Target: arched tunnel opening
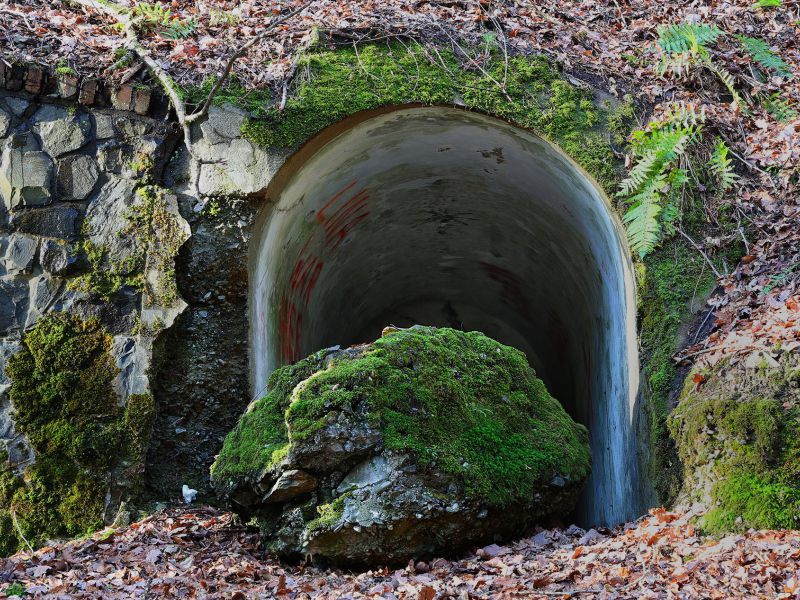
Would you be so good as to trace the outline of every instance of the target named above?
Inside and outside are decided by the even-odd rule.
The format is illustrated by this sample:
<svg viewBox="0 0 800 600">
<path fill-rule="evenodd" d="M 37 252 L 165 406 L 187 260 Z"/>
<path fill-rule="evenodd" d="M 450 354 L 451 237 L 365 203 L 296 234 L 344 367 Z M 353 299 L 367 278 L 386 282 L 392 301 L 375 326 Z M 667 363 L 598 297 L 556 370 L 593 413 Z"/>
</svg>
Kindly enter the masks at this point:
<svg viewBox="0 0 800 600">
<path fill-rule="evenodd" d="M 386 325 L 408 326 L 416 323 L 479 331 L 524 351 L 535 370 L 573 418 L 589 427 L 594 467 L 575 518 L 583 524 L 614 524 L 640 514 L 637 452 L 632 423 L 638 383 L 635 323 L 635 291 L 631 263 L 617 217 L 597 185 L 553 144 L 529 132 L 492 117 L 453 108 L 403 107 L 367 115 L 358 115 L 319 135 L 285 165 L 270 188 L 251 252 L 251 367 L 254 396 L 262 395 L 271 371 L 322 348 L 374 340 Z"/>
</svg>

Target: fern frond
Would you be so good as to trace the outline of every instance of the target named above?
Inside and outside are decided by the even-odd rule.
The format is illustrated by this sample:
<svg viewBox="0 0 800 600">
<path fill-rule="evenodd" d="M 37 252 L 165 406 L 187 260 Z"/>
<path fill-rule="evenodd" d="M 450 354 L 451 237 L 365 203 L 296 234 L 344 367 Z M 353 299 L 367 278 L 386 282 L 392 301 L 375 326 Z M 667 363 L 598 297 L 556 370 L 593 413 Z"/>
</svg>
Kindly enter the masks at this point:
<svg viewBox="0 0 800 600">
<path fill-rule="evenodd" d="M 692 129 L 699 133 L 699 126 L 705 122 L 706 116 L 705 105 L 701 105 L 699 111 L 694 103 L 689 103 L 681 101 L 672 105 L 666 112 L 663 120 L 667 127 L 674 130 L 680 127 L 688 130 Z"/>
<path fill-rule="evenodd" d="M 754 8 L 761 8 L 778 7 L 782 6 L 782 0 L 758 0 L 751 6 Z"/>
<path fill-rule="evenodd" d="M 617 196 L 625 198 L 629 206 L 623 218 L 631 248 L 642 257 L 652 251 L 659 242 L 665 230 L 670 235 L 674 233 L 672 223 L 677 217 L 678 198 L 688 180 L 687 171 L 677 166 L 682 157 L 686 154 L 690 144 L 698 141 L 705 113 L 696 109 L 694 105 L 676 104 L 667 111 L 662 120 L 651 123 L 647 129 L 635 132 L 632 138 L 631 151 L 636 161 L 628 176 L 622 182 Z"/>
<path fill-rule="evenodd" d="M 767 43 L 760 39 L 741 35 L 737 35 L 737 38 L 750 56 L 764 69 L 774 71 L 778 76 L 790 78 L 793 74 L 790 67 L 778 54 L 772 51 Z"/>
<path fill-rule="evenodd" d="M 650 132 L 649 138 L 643 140 L 633 148 L 634 155 L 638 160 L 629 174 L 620 184 L 620 190 L 617 195 L 623 197 L 640 192 L 649 186 L 652 179 L 661 175 L 674 160 L 684 153 L 687 145 L 692 138 L 690 130 L 686 129 L 667 130 L 662 128 Z"/>
<path fill-rule="evenodd" d="M 642 187 L 647 180 L 652 174 L 659 161 L 659 152 L 652 150 L 645 153 L 637 162 L 626 178 L 620 183 L 620 190 L 617 195 L 621 197 L 628 196 Z"/>
<path fill-rule="evenodd" d="M 708 68 L 715 74 L 716 74 L 731 95 L 733 104 L 741 108 L 746 106 L 745 101 L 736 89 L 734 79 L 732 74 L 724 68 L 712 63 L 708 63 Z"/>
<path fill-rule="evenodd" d="M 676 54 L 688 52 L 697 53 L 715 41 L 724 32 L 714 25 L 701 24 L 686 22 L 657 27 L 658 45 L 666 54 Z"/>
<path fill-rule="evenodd" d="M 691 68 L 700 62 L 697 55 L 690 52 L 682 52 L 673 54 L 664 54 L 657 64 L 655 70 L 658 75 L 663 75 L 669 72 L 675 75 L 682 76 L 688 74 Z"/>
<path fill-rule="evenodd" d="M 147 2 L 138 2 L 133 9 L 133 14 L 139 17 L 147 24 L 154 27 L 159 26 L 166 27 L 170 25 L 173 19 L 171 9 L 165 6 L 160 2 L 151 3 Z"/>
<path fill-rule="evenodd" d="M 720 192 L 726 192 L 733 186 L 736 181 L 737 177 L 732 168 L 732 161 L 728 156 L 729 150 L 725 142 L 721 140 L 714 147 L 707 166 L 709 171 L 717 180 L 717 187 Z"/>
<path fill-rule="evenodd" d="M 197 29 L 198 23 L 196 19 L 193 18 L 182 21 L 178 19 L 173 20 L 167 29 L 160 33 L 161 36 L 172 40 L 185 39 L 191 37 Z"/>
<path fill-rule="evenodd" d="M 660 190 L 666 183 L 666 179 L 663 173 L 649 181 L 647 186 L 639 193 L 631 198 L 632 204 L 623 217 L 623 221 L 626 227 L 628 241 L 631 249 L 643 258 L 653 250 L 660 240 L 661 230 L 659 220 L 662 210 Z"/>
<path fill-rule="evenodd" d="M 762 99 L 762 104 L 765 110 L 777 121 L 781 123 L 787 123 L 797 118 L 800 114 L 792 105 L 789 101 L 785 99 L 778 93 L 775 93 Z"/>
</svg>

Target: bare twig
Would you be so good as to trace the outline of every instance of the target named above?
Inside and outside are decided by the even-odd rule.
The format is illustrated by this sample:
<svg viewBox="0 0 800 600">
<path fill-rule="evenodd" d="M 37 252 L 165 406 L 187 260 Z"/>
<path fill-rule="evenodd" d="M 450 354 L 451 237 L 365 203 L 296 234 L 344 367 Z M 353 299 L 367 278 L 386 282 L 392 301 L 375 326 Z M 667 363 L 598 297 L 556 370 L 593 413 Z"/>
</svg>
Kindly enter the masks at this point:
<svg viewBox="0 0 800 600">
<path fill-rule="evenodd" d="M 19 524 L 14 510 L 12 508 L 11 513 L 13 523 L 18 534 L 22 540 L 28 548 L 32 555 L 35 551 L 24 535 Z"/>
<path fill-rule="evenodd" d="M 676 229 L 703 257 L 715 275 L 719 280 L 722 276 L 717 269 L 706 253 L 689 235 L 684 232 L 682 228 L 678 227 Z"/>
<path fill-rule="evenodd" d="M 246 54 L 249 49 L 266 38 L 269 33 L 277 27 L 304 10 L 312 4 L 313 0 L 309 0 L 298 8 L 291 11 L 272 21 L 257 35 L 252 38 L 246 43 L 228 56 L 222 76 L 217 79 L 201 109 L 187 117 L 187 122 L 191 123 L 204 116 L 208 111 L 212 103 L 214 97 L 225 83 L 232 72 L 233 66 L 236 60 Z"/>
</svg>

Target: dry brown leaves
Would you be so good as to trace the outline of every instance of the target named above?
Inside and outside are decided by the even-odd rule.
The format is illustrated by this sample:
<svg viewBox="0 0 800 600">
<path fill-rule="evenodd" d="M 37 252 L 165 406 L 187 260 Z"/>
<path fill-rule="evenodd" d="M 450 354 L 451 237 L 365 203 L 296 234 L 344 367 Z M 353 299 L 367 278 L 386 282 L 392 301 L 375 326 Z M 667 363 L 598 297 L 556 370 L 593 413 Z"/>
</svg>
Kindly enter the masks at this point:
<svg viewBox="0 0 800 600">
<path fill-rule="evenodd" d="M 692 81 L 656 76 L 656 26 L 688 19 L 716 24 L 726 32 L 764 38 L 797 73 L 800 62 L 800 3 L 792 1 L 777 9 L 754 9 L 752 0 L 686 1 L 620 0 L 612 2 L 544 0 L 495 2 L 487 0 L 362 0 L 354 2 L 315 0 L 310 7 L 278 29 L 235 64 L 235 74 L 246 87 L 274 90 L 278 98 L 287 77 L 291 76 L 296 55 L 315 27 L 338 35 L 339 43 L 351 44 L 354 40 L 383 40 L 401 36 L 425 43 L 451 44 L 453 40 L 477 42 L 488 31 L 495 32 L 511 53 L 545 52 L 578 77 L 599 78 L 612 93 L 630 92 L 656 111 L 670 102 L 683 101 L 706 107 L 706 131 L 723 137 L 738 156 L 735 164 L 742 178 L 736 192 L 724 199 L 742 224 L 747 247 L 747 259 L 721 281 L 722 288 L 712 300 L 714 333 L 682 353 L 678 360 L 715 362 L 726 356 L 743 357 L 755 351 L 795 348 L 799 339 L 796 305 L 800 275 L 798 179 L 800 175 L 800 118 L 781 123 L 757 102 L 750 114 L 736 110 L 713 77 Z M 39 62 L 55 67 L 64 60 L 81 74 L 111 79 L 130 76 L 129 68 L 113 70 L 114 50 L 123 47 L 122 35 L 102 14 L 87 14 L 64 0 L 0 0 L 0 53 L 12 58 Z M 258 33 L 271 18 L 301 1 L 237 0 L 175 0 L 167 3 L 177 18 L 198 20 L 196 33 L 187 40 L 170 40 L 152 32 L 143 42 L 180 84 L 192 84 L 220 71 L 228 53 Z M 715 47 L 714 58 L 737 77 L 744 95 L 763 98 L 776 93 L 800 111 L 800 76 L 759 82 L 753 75 L 753 62 L 730 34 Z M 719 240 L 704 240 L 706 247 Z"/>
<path fill-rule="evenodd" d="M 44 548 L 31 555 L 19 554 L 4 561 L 0 589 L 15 581 L 24 585 L 31 596 L 39 598 L 223 598 L 235 600 L 254 598 L 402 598 L 425 600 L 439 598 L 564 598 L 582 596 L 605 598 L 800 598 L 800 532 L 761 531 L 715 539 L 700 536 L 687 516 L 656 509 L 636 523 L 611 531 L 582 530 L 574 525 L 566 529 L 538 530 L 535 535 L 506 546 L 490 545 L 461 560 L 438 559 L 392 570 L 386 568 L 360 573 L 325 570 L 310 565 L 286 566 L 260 549 L 256 536 L 234 523 L 232 515 L 209 508 L 178 508 L 159 513 L 109 535 L 97 534 L 93 539 Z"/>
</svg>

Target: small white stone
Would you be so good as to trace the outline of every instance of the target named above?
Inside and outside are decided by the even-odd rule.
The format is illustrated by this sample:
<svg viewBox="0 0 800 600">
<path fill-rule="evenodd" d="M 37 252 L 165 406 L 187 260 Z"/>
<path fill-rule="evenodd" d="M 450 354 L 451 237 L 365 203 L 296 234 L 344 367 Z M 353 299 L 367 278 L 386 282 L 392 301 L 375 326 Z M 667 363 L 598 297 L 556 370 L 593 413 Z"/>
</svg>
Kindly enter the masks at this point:
<svg viewBox="0 0 800 600">
<path fill-rule="evenodd" d="M 187 485 L 183 483 L 182 490 L 182 495 L 185 503 L 189 504 L 193 502 L 197 496 L 198 493 L 197 490 L 191 488 Z"/>
</svg>

